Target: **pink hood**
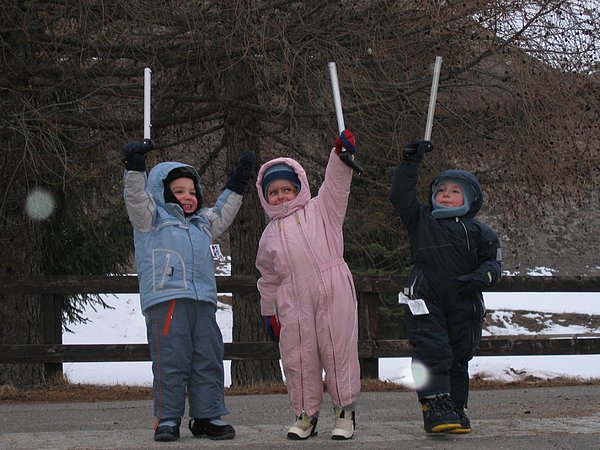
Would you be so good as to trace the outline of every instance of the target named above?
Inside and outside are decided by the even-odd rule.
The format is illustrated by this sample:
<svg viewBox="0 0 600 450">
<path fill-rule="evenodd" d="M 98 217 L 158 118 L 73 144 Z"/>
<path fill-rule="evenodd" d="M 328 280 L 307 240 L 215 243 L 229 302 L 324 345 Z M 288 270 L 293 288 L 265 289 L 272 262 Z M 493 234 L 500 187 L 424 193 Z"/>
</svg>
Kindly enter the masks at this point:
<svg viewBox="0 0 600 450">
<path fill-rule="evenodd" d="M 292 214 L 306 205 L 311 197 L 310 186 L 305 172 L 303 168 L 298 162 L 293 159 L 285 157 L 281 157 L 269 161 L 263 164 L 260 169 L 257 177 L 256 186 L 261 204 L 267 215 L 270 221 Z M 299 194 L 291 201 L 275 206 L 268 204 L 263 193 L 262 183 L 265 171 L 274 164 L 285 164 L 290 167 L 296 172 L 301 184 L 301 188 Z"/>
</svg>

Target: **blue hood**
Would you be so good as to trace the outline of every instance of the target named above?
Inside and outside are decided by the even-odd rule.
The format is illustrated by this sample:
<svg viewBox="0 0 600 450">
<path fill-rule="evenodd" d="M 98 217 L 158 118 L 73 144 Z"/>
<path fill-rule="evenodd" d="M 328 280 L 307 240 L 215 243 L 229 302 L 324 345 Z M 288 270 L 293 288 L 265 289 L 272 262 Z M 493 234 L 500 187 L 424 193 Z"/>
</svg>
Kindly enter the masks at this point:
<svg viewBox="0 0 600 450">
<path fill-rule="evenodd" d="M 157 206 L 165 208 L 164 184 L 163 182 L 167 176 L 173 169 L 182 167 L 185 168 L 194 176 L 196 188 L 201 194 L 201 181 L 200 176 L 194 167 L 184 163 L 173 161 L 160 163 L 153 167 L 148 176 L 148 180 L 146 189 L 152 196 Z"/>
</svg>

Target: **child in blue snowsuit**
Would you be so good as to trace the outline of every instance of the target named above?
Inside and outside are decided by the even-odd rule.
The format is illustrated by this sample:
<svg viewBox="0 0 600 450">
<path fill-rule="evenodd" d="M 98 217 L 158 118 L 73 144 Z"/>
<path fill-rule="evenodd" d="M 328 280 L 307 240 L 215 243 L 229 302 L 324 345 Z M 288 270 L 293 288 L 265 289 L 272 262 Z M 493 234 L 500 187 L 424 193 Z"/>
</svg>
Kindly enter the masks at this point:
<svg viewBox="0 0 600 450">
<path fill-rule="evenodd" d="M 255 165 L 254 153 L 245 151 L 213 208 L 203 207 L 199 174 L 192 166 L 178 162 L 164 162 L 157 165 L 146 175 L 145 148 L 142 142 L 133 142 L 122 147 L 125 160 L 124 195 L 127 211 L 134 230 L 135 258 L 140 290 L 141 307 L 146 321 L 148 342 L 152 360 L 154 411 L 156 419 L 154 437 L 155 441 L 174 441 L 179 439 L 181 419 L 185 412 L 185 397 L 188 396 L 190 420 L 188 426 L 194 436 L 219 440 L 235 438 L 235 429 L 220 418 L 228 413 L 224 401 L 223 340 L 216 318 L 217 300 L 216 282 L 210 246 L 213 240 L 225 231 L 233 221 L 242 203 L 242 196 Z"/>
<path fill-rule="evenodd" d="M 433 149 L 429 141 L 413 141 L 404 148 L 402 160 L 394 171 L 390 200 L 409 234 L 413 267 L 408 280 L 407 296 L 413 300 L 422 299 L 429 313 L 414 315 L 408 305 L 405 309 L 406 331 L 413 350 L 412 366 L 415 382 L 420 381 L 419 368 L 423 368 L 428 377 L 417 389 L 417 395 L 422 406 L 425 430 L 431 433 L 442 432 L 467 433 L 471 431 L 470 421 L 466 413 L 469 388 L 468 364 L 480 342 L 485 308 L 482 291 L 495 284 L 501 275 L 501 251 L 496 233 L 488 226 L 475 218 L 483 203 L 483 196 L 480 184 L 473 174 L 460 170 L 446 170 L 436 177 L 430 185 L 430 198 L 428 204 L 421 204 L 417 197 L 417 188 L 419 165 L 425 153 Z"/>
</svg>

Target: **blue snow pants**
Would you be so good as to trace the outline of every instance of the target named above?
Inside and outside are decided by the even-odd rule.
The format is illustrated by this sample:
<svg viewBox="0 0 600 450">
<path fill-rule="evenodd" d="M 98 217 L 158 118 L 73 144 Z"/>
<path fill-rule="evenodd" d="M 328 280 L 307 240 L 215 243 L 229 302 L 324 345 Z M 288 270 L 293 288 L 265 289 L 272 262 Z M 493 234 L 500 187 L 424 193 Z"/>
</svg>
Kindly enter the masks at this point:
<svg viewBox="0 0 600 450">
<path fill-rule="evenodd" d="M 210 302 L 187 299 L 178 299 L 160 303 L 149 308 L 144 313 L 147 329 L 147 337 L 152 360 L 153 382 L 154 416 L 159 420 L 170 419 L 178 420 L 185 415 L 185 398 L 187 392 L 189 405 L 189 416 L 193 418 L 210 418 L 228 414 L 224 401 L 224 370 L 223 363 L 224 349 L 222 335 L 216 320 L 216 306 Z"/>
</svg>

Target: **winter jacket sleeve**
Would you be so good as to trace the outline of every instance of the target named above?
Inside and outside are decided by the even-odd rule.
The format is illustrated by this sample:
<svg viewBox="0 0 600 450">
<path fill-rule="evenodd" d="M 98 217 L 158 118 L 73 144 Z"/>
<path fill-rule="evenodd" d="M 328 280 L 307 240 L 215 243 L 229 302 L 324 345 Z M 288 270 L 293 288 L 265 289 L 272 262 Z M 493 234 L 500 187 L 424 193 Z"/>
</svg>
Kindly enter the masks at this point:
<svg viewBox="0 0 600 450">
<path fill-rule="evenodd" d="M 219 197 L 213 208 L 209 208 L 205 213 L 209 219 L 211 224 L 213 239 L 218 237 L 226 231 L 235 218 L 242 204 L 242 196 L 226 188 Z"/>
<path fill-rule="evenodd" d="M 417 188 L 419 164 L 415 162 L 403 160 L 396 168 L 393 175 L 390 199 L 396 214 L 398 214 L 409 231 L 415 227 L 421 206 L 418 200 L 417 192 Z"/>
<path fill-rule="evenodd" d="M 490 227 L 480 222 L 480 231 L 479 235 L 475 237 L 477 241 L 478 257 L 479 264 L 477 268 L 474 272 L 478 278 L 486 282 L 488 288 L 494 285 L 501 276 L 501 253 L 500 244 L 496 234 Z"/>
<path fill-rule="evenodd" d="M 145 232 L 150 231 L 156 210 L 156 206 L 152 197 L 147 191 L 145 191 L 147 176 L 145 172 L 131 171 L 125 171 L 124 180 L 124 198 L 127 212 L 131 223 L 134 228 L 141 232 Z"/>
<path fill-rule="evenodd" d="M 280 276 L 274 269 L 274 258 L 267 249 L 267 244 L 270 240 L 267 233 L 263 233 L 258 249 L 256 260 L 256 268 L 260 271 L 261 276 L 257 282 L 257 286 L 261 299 L 261 315 L 266 316 L 274 315 L 277 302 L 277 293 L 282 280 Z"/>
<path fill-rule="evenodd" d="M 336 227 L 341 228 L 343 225 L 347 209 L 349 195 L 352 177 L 352 169 L 341 161 L 334 148 L 331 150 L 326 168 L 324 180 L 319 190 L 317 199 L 322 211 Z"/>
</svg>

